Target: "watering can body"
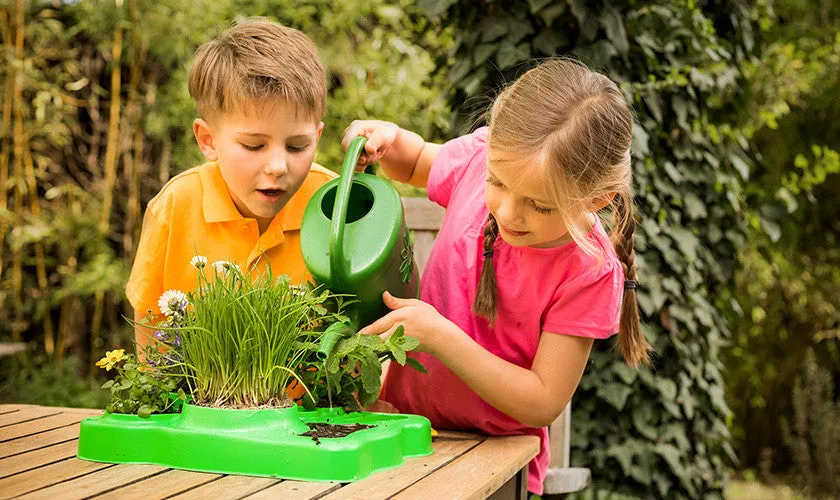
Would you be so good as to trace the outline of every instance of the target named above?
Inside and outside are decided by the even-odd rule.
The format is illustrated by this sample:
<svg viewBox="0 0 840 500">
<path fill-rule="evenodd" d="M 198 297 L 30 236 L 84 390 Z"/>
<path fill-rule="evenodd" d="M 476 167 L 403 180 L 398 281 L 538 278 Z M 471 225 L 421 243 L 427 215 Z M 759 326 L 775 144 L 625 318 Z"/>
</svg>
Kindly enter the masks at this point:
<svg viewBox="0 0 840 500">
<path fill-rule="evenodd" d="M 366 139 L 360 136 L 351 143 L 339 177 L 328 182 L 313 195 L 305 210 L 301 228 L 301 250 L 306 265 L 316 282 L 334 293 L 355 295 L 358 302 L 353 304 L 360 326 L 364 326 L 387 314 L 388 310 L 381 300 L 385 290 L 398 297 L 419 297 L 419 273 L 413 258 L 413 250 L 409 232 L 405 222 L 403 207 L 398 193 L 387 181 L 374 175 L 355 172 L 355 166 Z"/>
</svg>

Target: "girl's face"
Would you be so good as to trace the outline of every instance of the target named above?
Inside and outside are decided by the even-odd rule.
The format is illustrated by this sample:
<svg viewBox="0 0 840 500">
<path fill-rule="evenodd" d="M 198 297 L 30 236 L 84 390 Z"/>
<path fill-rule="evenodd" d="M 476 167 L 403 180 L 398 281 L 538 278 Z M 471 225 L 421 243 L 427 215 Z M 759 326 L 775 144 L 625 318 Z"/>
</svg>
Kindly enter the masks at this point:
<svg viewBox="0 0 840 500">
<path fill-rule="evenodd" d="M 558 246 L 573 241 L 563 221 L 560 210 L 554 203 L 541 174 L 529 175 L 521 174 L 528 169 L 507 167 L 496 168 L 491 157 L 488 162 L 485 196 L 485 204 L 498 223 L 499 233 L 503 240 L 512 246 L 524 246 L 547 248 Z"/>
</svg>

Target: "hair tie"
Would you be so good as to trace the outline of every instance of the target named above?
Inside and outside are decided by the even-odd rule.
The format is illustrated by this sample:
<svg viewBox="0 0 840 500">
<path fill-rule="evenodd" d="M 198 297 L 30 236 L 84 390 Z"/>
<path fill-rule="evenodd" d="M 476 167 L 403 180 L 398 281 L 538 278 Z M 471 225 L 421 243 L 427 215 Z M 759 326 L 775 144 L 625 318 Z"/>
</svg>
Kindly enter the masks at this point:
<svg viewBox="0 0 840 500">
<path fill-rule="evenodd" d="M 483 257 L 486 259 L 490 258 L 491 259 L 493 258 L 494 254 L 494 252 L 492 248 L 488 248 L 490 249 L 485 249 L 483 252 Z"/>
<path fill-rule="evenodd" d="M 634 290 L 637 288 L 638 282 L 639 281 L 633 280 L 625 280 L 624 283 L 624 289 L 627 290 Z"/>
</svg>

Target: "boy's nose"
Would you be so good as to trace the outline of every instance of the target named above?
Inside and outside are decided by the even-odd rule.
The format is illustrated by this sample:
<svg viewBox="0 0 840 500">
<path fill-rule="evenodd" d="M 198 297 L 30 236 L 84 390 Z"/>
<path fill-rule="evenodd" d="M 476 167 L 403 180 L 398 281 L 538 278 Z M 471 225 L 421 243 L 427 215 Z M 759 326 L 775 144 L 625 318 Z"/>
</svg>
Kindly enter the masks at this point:
<svg viewBox="0 0 840 500">
<path fill-rule="evenodd" d="M 265 167 L 265 174 L 273 176 L 280 176 L 285 175 L 288 169 L 287 167 L 285 155 L 275 155 L 270 158 Z"/>
</svg>

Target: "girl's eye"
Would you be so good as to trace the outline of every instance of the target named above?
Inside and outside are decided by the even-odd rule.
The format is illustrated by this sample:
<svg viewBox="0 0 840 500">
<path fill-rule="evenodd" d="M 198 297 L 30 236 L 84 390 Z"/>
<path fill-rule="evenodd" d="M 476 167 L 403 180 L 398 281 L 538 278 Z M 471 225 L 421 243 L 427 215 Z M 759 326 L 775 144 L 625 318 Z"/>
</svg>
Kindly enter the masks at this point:
<svg viewBox="0 0 840 500">
<path fill-rule="evenodd" d="M 257 151 L 263 148 L 265 146 L 261 144 L 257 145 L 251 145 L 243 143 L 241 143 L 241 146 L 245 149 L 249 151 Z"/>
<path fill-rule="evenodd" d="M 498 188 L 502 188 L 504 187 L 502 183 L 497 179 L 492 177 L 487 177 L 486 182 L 491 185 Z"/>
<path fill-rule="evenodd" d="M 544 207 L 542 207 L 533 203 L 531 203 L 531 208 L 537 212 L 537 213 L 545 215 L 552 213 L 555 209 Z"/>
</svg>

